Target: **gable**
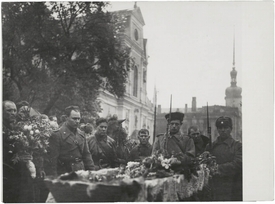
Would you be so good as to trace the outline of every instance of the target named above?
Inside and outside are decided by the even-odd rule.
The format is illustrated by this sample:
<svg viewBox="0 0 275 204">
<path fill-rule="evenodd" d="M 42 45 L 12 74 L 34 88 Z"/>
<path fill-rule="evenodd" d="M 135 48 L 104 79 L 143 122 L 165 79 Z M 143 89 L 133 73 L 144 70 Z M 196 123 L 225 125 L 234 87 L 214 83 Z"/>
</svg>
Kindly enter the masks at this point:
<svg viewBox="0 0 275 204">
<path fill-rule="evenodd" d="M 143 27 L 145 24 L 144 19 L 142 15 L 141 11 L 139 7 L 135 8 L 132 12 L 132 14 L 142 25 Z"/>
</svg>

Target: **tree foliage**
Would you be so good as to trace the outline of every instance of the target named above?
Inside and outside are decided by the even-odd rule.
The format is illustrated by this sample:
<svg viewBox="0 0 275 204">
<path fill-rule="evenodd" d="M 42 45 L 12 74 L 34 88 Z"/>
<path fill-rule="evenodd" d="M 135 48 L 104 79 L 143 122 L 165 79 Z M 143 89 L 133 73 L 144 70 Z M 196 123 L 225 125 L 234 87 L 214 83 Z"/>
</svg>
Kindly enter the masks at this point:
<svg viewBox="0 0 275 204">
<path fill-rule="evenodd" d="M 125 89 L 125 85 L 131 61 L 129 56 L 130 50 L 123 44 L 124 26 L 125 20 L 123 17 L 104 11 L 107 3 L 101 2 L 55 2 L 51 3 L 41 2 L 2 2 L 3 57 L 3 98 L 15 101 L 25 100 L 29 101 L 32 106 L 38 108 L 40 112 L 47 114 L 54 113 L 58 113 L 68 105 L 79 105 L 86 114 L 96 115 L 100 108 L 96 99 L 99 93 L 99 89 L 103 87 L 118 97 L 123 96 Z"/>
</svg>

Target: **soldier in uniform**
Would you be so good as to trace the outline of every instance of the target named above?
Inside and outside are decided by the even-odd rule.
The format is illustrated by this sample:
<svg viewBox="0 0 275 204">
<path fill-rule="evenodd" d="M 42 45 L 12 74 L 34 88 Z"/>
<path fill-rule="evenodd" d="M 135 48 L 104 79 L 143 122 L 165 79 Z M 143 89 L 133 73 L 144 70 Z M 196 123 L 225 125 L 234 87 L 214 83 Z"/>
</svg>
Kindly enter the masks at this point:
<svg viewBox="0 0 275 204">
<path fill-rule="evenodd" d="M 139 162 L 143 160 L 146 157 L 150 156 L 152 152 L 152 146 L 149 142 L 150 137 L 149 135 L 149 131 L 146 129 L 140 129 L 138 133 L 138 138 L 140 142 L 138 145 L 131 150 L 128 161 L 134 161 Z"/>
<path fill-rule="evenodd" d="M 209 142 L 209 138 L 201 134 L 199 128 L 196 126 L 192 126 L 188 128 L 188 135 L 193 139 L 195 146 L 196 156 L 198 156 L 202 154 L 205 150 L 206 146 Z"/>
<path fill-rule="evenodd" d="M 79 124 L 80 120 L 80 109 L 76 106 L 70 106 L 65 109 L 66 119 L 65 123 L 61 127 L 59 130 L 53 132 L 53 133 L 49 140 L 49 152 L 51 164 L 52 173 L 51 174 L 55 176 L 68 172 L 80 170 L 94 170 L 95 166 L 90 153 L 84 133 L 77 128 Z"/>
<path fill-rule="evenodd" d="M 89 150 L 91 151 L 92 157 L 95 163 L 97 169 L 105 168 L 111 168 L 118 167 L 120 164 L 119 160 L 117 157 L 115 142 L 112 138 L 107 135 L 107 119 L 103 118 L 100 118 L 96 120 L 96 130 L 95 135 L 89 138 L 88 137 L 88 142 Z"/>
<path fill-rule="evenodd" d="M 10 152 L 10 144 L 7 138 L 9 134 L 12 129 L 12 124 L 14 124 L 16 120 L 16 116 L 17 110 L 15 103 L 11 101 L 4 101 L 3 104 L 3 202 L 5 202 L 3 203 L 10 202 L 14 203 L 19 202 L 20 184 L 21 173 L 20 172 L 20 163 L 13 164 L 12 160 L 12 156 L 14 155 Z"/>
<path fill-rule="evenodd" d="M 187 163 L 185 164 L 191 163 L 191 159 L 194 158 L 195 154 L 195 146 L 193 141 L 190 137 L 186 136 L 183 135 L 180 130 L 184 116 L 184 114 L 180 112 L 172 112 L 171 115 L 171 121 L 169 121 L 170 115 L 170 114 L 165 115 L 165 117 L 169 124 L 168 133 L 157 135 L 155 143 L 154 141 L 153 150 L 153 154 L 160 152 L 161 153 L 165 155 L 165 157 L 170 157 L 173 155 L 177 157 L 181 162 L 182 163 Z"/>
<path fill-rule="evenodd" d="M 213 143 L 211 149 L 208 145 L 206 148 L 212 155 L 216 157 L 216 161 L 218 165 L 216 175 L 214 175 L 212 179 L 211 186 L 213 194 L 213 201 L 242 201 L 242 143 L 233 139 L 231 135 L 232 127 L 232 119 L 228 117 L 221 117 L 216 120 L 216 125 L 219 136 Z"/>
</svg>

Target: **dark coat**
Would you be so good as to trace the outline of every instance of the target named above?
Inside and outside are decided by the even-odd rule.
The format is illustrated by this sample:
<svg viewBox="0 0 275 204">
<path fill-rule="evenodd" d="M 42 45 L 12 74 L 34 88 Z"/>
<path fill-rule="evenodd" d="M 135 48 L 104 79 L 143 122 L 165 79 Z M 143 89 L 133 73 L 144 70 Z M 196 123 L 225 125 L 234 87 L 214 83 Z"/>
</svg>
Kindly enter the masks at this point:
<svg viewBox="0 0 275 204">
<path fill-rule="evenodd" d="M 13 150 L 11 145 L 7 138 L 9 135 L 10 129 L 6 127 L 3 124 L 3 201 L 4 203 L 9 202 L 10 202 L 14 203 L 19 202 L 20 191 L 21 179 L 21 163 L 19 162 L 15 164 L 11 161 L 12 158 L 14 153 L 11 151 Z"/>
<path fill-rule="evenodd" d="M 129 156 L 128 161 L 141 161 L 146 157 L 151 156 L 152 150 L 152 145 L 148 143 L 145 145 L 139 144 L 132 149 Z"/>
<path fill-rule="evenodd" d="M 207 137 L 203 135 L 199 135 L 197 138 L 193 138 L 193 139 L 195 146 L 196 156 L 200 156 L 205 150 L 206 147 L 209 142 L 210 139 Z"/>
<path fill-rule="evenodd" d="M 211 150 L 208 145 L 206 148 L 211 154 L 215 156 L 218 166 L 218 170 L 219 174 L 214 176 L 212 180 L 212 185 L 211 185 L 214 198 L 213 197 L 214 201 L 242 201 L 242 143 L 235 140 L 231 136 L 222 142 L 219 137 L 213 142 Z"/>
<path fill-rule="evenodd" d="M 93 159 L 97 168 L 111 168 L 118 167 L 119 165 L 119 163 L 117 155 L 115 146 L 115 142 L 111 137 L 107 136 L 103 138 L 98 138 L 95 136 L 91 136 L 93 137 L 88 138 L 88 146 L 91 153 Z"/>
<path fill-rule="evenodd" d="M 70 131 L 65 122 L 60 129 L 56 131 L 54 131 L 49 140 L 49 151 L 51 167 L 52 171 L 51 175 L 59 175 L 68 172 L 80 170 L 94 170 L 95 166 L 88 148 L 87 142 L 83 132 L 77 128 L 76 134 Z"/>
<path fill-rule="evenodd" d="M 166 134 L 162 134 L 157 136 L 153 146 L 153 148 L 152 152 L 155 153 L 159 151 L 160 151 L 165 154 L 168 154 L 165 156 L 171 157 L 173 153 L 176 155 L 182 153 L 183 157 L 179 159 L 184 162 L 190 162 L 191 158 L 195 157 L 195 146 L 193 141 L 189 136 L 185 136 L 178 132 L 178 133 L 172 136 L 166 136 Z"/>
</svg>

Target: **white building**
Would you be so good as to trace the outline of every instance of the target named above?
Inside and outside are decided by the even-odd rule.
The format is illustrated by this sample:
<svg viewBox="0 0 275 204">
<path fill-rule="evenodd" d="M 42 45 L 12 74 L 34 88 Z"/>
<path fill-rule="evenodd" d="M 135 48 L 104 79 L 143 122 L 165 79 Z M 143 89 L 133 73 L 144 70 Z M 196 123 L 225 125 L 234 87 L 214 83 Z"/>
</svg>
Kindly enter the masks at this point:
<svg viewBox="0 0 275 204">
<path fill-rule="evenodd" d="M 126 46 L 131 47 L 131 57 L 135 60 L 135 65 L 133 69 L 131 69 L 128 75 L 128 81 L 126 85 L 126 92 L 122 98 L 117 98 L 113 95 L 106 91 L 100 93 L 99 99 L 101 103 L 102 112 L 98 114 L 101 117 L 105 117 L 116 114 L 118 117 L 118 119 L 126 119 L 123 125 L 126 130 L 131 138 L 136 139 L 136 134 L 139 129 L 145 128 L 149 129 L 150 135 L 153 135 L 153 111 L 154 111 L 152 102 L 148 99 L 147 94 L 147 61 L 148 57 L 147 52 L 147 39 L 143 39 L 143 27 L 145 24 L 140 8 L 135 5 L 133 10 L 124 10 L 116 11 L 117 14 L 127 17 L 127 21 L 125 31 L 126 36 L 125 41 Z"/>
</svg>

